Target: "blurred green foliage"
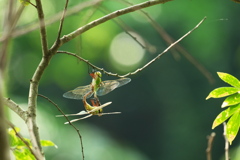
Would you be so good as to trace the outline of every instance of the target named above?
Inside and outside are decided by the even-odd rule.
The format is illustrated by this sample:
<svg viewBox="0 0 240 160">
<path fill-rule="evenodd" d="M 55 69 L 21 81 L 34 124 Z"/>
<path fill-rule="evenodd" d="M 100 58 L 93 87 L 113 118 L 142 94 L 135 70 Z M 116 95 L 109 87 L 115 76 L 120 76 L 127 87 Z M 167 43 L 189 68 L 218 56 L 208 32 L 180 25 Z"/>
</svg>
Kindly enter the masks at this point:
<svg viewBox="0 0 240 160">
<path fill-rule="evenodd" d="M 20 139 L 20 133 L 19 135 L 20 129 L 16 127 L 13 130 L 13 128 L 8 130 L 8 133 L 10 137 L 10 141 L 11 151 L 12 151 L 14 155 L 16 160 L 33 160 L 36 158 L 32 154 L 29 148 L 29 147 L 33 148 L 32 147 L 30 140 L 26 138 L 22 137 Z M 41 140 L 41 142 L 40 142 L 43 147 L 55 146 L 56 149 L 57 147 L 52 141 L 46 140 Z M 26 142 L 28 144 L 28 148 L 26 144 Z M 24 138 L 25 144 L 23 141 Z"/>
<path fill-rule="evenodd" d="M 180 58 L 176 59 L 170 51 L 149 67 L 136 75 L 129 77 L 133 80 L 127 85 L 118 89 L 107 95 L 99 98 L 104 103 L 112 100 L 112 105 L 105 111 L 121 111 L 122 115 L 112 115 L 100 117 L 93 117 L 76 123 L 83 137 L 83 142 L 87 160 L 103 159 L 108 160 L 116 159 L 135 160 L 162 159 L 166 160 L 189 159 L 206 159 L 205 150 L 207 146 L 206 136 L 212 132 L 211 128 L 212 122 L 220 110 L 219 105 L 221 101 L 205 101 L 206 95 L 215 87 L 222 83 L 216 79 L 215 85 L 210 85 L 204 76 L 187 60 L 178 53 Z M 181 1 L 173 1 L 150 8 L 155 11 L 152 16 L 160 10 L 159 16 L 154 19 L 176 40 L 194 27 L 205 15 L 208 19 L 195 31 L 180 43 L 183 47 L 213 74 L 215 79 L 217 71 L 227 72 L 238 77 L 240 76 L 239 64 L 240 49 L 239 45 L 240 39 L 240 20 L 238 16 L 240 4 L 227 0 L 217 2 L 213 1 L 196 1 L 185 0 Z M 68 55 L 60 54 L 54 56 L 40 83 L 39 92 L 53 100 L 66 113 L 75 113 L 83 109 L 82 101 L 65 99 L 61 96 L 66 91 L 82 85 L 86 85 L 91 82 L 87 65 Z M 11 55 L 7 75 L 8 73 L 8 96 L 22 106 L 26 106 L 29 86 L 29 82 L 41 58 L 41 48 L 39 32 L 37 30 L 16 38 L 11 42 Z M 62 124 L 66 120 L 54 117 L 59 113 L 54 106 L 42 98 L 38 98 L 38 120 L 41 139 L 50 139 L 58 145 L 58 149 L 45 148 L 47 159 L 55 160 L 66 159 L 76 160 L 81 158 L 80 143 L 76 132 L 69 126 Z M 109 21 L 85 33 L 81 36 L 61 47 L 61 49 L 76 53 L 98 66 L 112 72 L 119 72 L 115 63 L 111 63 L 109 49 L 113 38 L 119 33 L 124 32 L 115 22 Z M 141 22 L 138 13 L 132 13 L 121 17 L 124 23 L 132 28 L 149 43 L 157 48 L 157 53 L 150 53 L 146 51 L 144 58 L 135 68 L 135 70 L 164 50 L 167 46 L 163 39 L 142 15 Z M 66 18 L 63 30 L 63 36 L 83 25 L 83 21 L 93 8 L 89 7 L 81 12 Z M 219 126 L 215 131 L 217 135 L 213 148 L 213 159 L 220 159 L 224 152 L 224 140 L 222 136 L 223 129 Z M 19 23 L 22 27 L 17 28 L 26 28 L 30 24 L 36 22 L 37 14 L 33 6 L 28 5 L 25 9 Z M 63 9 L 64 1 L 52 1 L 42 0 L 47 19 Z M 47 26 L 49 46 L 53 44 L 57 34 L 59 21 Z M 111 11 L 128 6 L 118 1 L 105 1 L 100 5 Z M 105 14 L 97 10 L 84 24 Z M 20 125 L 16 115 L 11 115 L 14 124 L 24 130 L 24 125 Z M 231 148 L 233 149 L 240 143 L 237 136 Z M 69 8 L 77 5 L 80 1 L 70 1 Z M 103 80 L 116 78 L 103 75 Z M 5 3 L 0 2 L 2 11 Z M 138 15 L 137 21 L 133 15 Z"/>
</svg>

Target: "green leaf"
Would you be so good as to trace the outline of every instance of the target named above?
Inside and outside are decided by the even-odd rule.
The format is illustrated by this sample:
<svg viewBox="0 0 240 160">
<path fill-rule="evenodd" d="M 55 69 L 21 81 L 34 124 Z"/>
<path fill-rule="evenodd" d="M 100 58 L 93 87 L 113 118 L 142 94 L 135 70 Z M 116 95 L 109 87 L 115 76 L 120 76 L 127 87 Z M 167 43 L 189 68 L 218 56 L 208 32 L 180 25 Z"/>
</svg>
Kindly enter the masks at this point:
<svg viewBox="0 0 240 160">
<path fill-rule="evenodd" d="M 226 135 L 229 142 L 231 144 L 232 142 L 235 138 L 238 132 L 240 124 L 240 118 L 239 111 L 237 112 L 235 112 L 233 116 L 230 118 L 227 124 L 227 135 Z"/>
<path fill-rule="evenodd" d="M 240 104 L 236 105 L 234 105 L 229 107 L 225 110 L 220 113 L 215 119 L 213 123 L 212 128 L 213 129 L 225 121 L 236 112 L 238 112 L 240 109 Z"/>
<path fill-rule="evenodd" d="M 224 107 L 234 105 L 240 103 L 240 94 L 238 93 L 236 93 L 226 98 L 222 104 L 221 108 L 222 107 L 223 109 Z"/>
<path fill-rule="evenodd" d="M 239 80 L 235 77 L 227 73 L 219 72 L 217 72 L 218 76 L 225 82 L 229 84 L 234 87 L 240 88 L 240 84 Z"/>
<path fill-rule="evenodd" d="M 41 141 L 41 146 L 46 146 L 44 147 L 53 146 L 56 148 L 58 148 L 57 145 L 55 145 L 52 141 L 48 140 L 41 140 L 40 143 Z"/>
<path fill-rule="evenodd" d="M 239 91 L 239 89 L 234 87 L 219 87 L 221 88 L 217 88 L 210 92 L 210 93 L 206 98 L 206 100 L 210 98 L 219 98 L 234 94 L 235 93 Z"/>
</svg>

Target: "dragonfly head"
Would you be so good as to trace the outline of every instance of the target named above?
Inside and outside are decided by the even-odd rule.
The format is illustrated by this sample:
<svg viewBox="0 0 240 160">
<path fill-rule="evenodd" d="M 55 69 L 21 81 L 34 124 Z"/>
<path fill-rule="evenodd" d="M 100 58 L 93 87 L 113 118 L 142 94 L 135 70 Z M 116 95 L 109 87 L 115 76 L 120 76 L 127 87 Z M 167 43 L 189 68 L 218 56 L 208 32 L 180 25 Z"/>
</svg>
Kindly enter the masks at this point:
<svg viewBox="0 0 240 160">
<path fill-rule="evenodd" d="M 90 72 L 90 76 L 94 79 L 101 78 L 102 76 L 101 72 L 99 71 L 91 73 Z"/>
</svg>

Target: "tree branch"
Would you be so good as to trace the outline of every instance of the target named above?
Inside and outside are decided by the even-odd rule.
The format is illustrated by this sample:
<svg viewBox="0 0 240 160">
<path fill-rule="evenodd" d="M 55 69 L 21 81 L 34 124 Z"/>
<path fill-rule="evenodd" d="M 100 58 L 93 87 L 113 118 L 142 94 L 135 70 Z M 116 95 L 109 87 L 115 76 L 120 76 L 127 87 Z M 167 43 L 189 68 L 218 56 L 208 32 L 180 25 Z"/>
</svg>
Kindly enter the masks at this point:
<svg viewBox="0 0 240 160">
<path fill-rule="evenodd" d="M 46 27 L 45 29 L 44 15 L 42 7 L 41 0 L 36 0 L 36 4 L 39 21 L 42 47 L 42 54 L 43 56 L 30 82 L 29 96 L 28 101 L 28 112 L 27 110 L 28 115 L 27 117 L 26 124 L 27 124 L 31 140 L 33 147 L 33 151 L 39 160 L 43 160 L 45 159 L 40 142 L 40 138 L 36 121 L 36 117 L 37 99 L 38 90 L 39 82 L 41 78 L 44 71 L 48 65 L 52 55 L 48 50 L 47 42 Z"/>
<path fill-rule="evenodd" d="M 36 4 L 38 16 L 40 28 L 42 48 L 43 55 L 46 56 L 48 52 L 47 36 L 46 31 L 46 27 L 44 17 L 44 13 L 42 7 L 41 0 L 35 0 L 36 2 Z"/>
<path fill-rule="evenodd" d="M 91 22 L 87 24 L 82 27 L 81 27 L 69 34 L 62 37 L 60 46 L 61 45 L 73 39 L 79 35 L 85 32 L 90 29 L 99 25 L 116 17 L 141 9 L 155 5 L 160 4 L 162 4 L 169 1 L 173 1 L 171 0 L 151 0 L 153 1 L 149 1 L 138 4 L 119 10 L 118 10 L 100 18 Z M 53 47 L 54 48 L 57 46 Z"/>
<path fill-rule="evenodd" d="M 59 40 L 60 42 L 60 37 L 62 32 L 63 24 L 66 13 L 69 0 L 66 0 L 65 6 L 63 11 L 62 16 L 60 20 L 59 31 L 58 29 L 58 34 L 56 42 L 57 44 Z"/>
<path fill-rule="evenodd" d="M 27 118 L 27 112 L 25 111 L 17 104 L 9 98 L 3 98 L 3 103 L 7 106 L 13 111 L 17 114 L 20 116 L 18 117 L 21 117 L 25 122 Z"/>
<path fill-rule="evenodd" d="M 102 68 L 100 68 L 94 65 L 87 60 L 86 60 L 83 58 L 73 53 L 65 51 L 57 51 L 57 53 L 63 53 L 74 56 L 75 57 L 82 61 L 83 61 L 89 65 L 90 66 L 104 73 L 105 74 L 112 76 L 121 77 L 125 77 L 136 74 L 139 72 L 140 72 L 149 66 L 154 62 L 160 58 L 160 57 L 166 53 L 175 45 L 190 34 L 202 24 L 206 18 L 205 16 L 193 29 L 189 31 L 184 35 L 176 41 L 173 43 L 157 56 L 142 67 L 132 72 L 130 72 L 124 75 L 120 75 L 116 73 L 112 73 L 107 71 Z"/>
<path fill-rule="evenodd" d="M 209 83 L 213 84 L 215 80 L 214 79 L 211 73 L 190 54 L 189 53 L 188 51 L 183 48 L 180 44 L 176 44 L 174 48 L 171 49 L 171 51 L 175 51 L 173 50 L 175 49 L 179 52 L 191 63 L 206 77 Z M 139 12 L 143 14 L 144 18 L 145 16 L 146 18 L 152 26 L 161 36 L 167 43 L 169 45 L 175 41 L 156 21 L 151 18 L 148 13 L 142 10 L 139 10 Z M 119 0 L 125 4 L 132 5 L 134 5 L 133 4 L 125 0 Z"/>
</svg>

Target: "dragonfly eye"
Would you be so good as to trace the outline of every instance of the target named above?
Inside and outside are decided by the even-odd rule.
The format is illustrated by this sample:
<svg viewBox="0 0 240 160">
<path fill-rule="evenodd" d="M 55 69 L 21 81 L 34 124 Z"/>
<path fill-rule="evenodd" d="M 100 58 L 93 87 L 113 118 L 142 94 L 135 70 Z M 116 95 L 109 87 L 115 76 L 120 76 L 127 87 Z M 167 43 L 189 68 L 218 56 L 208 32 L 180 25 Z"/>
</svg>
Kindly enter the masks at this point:
<svg viewBox="0 0 240 160">
<path fill-rule="evenodd" d="M 98 70 L 95 74 L 100 78 L 102 77 L 101 71 L 100 73 Z"/>
</svg>

